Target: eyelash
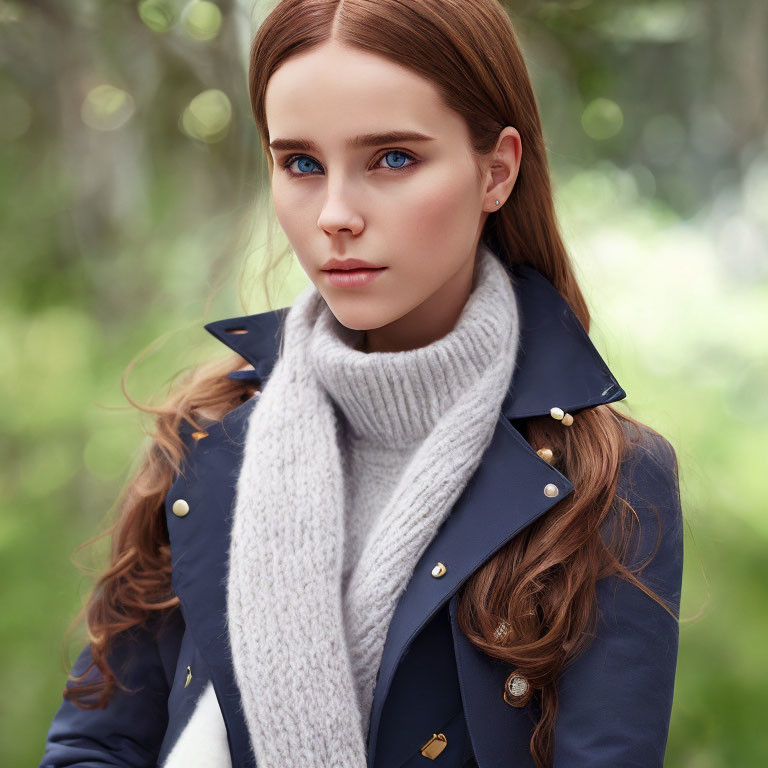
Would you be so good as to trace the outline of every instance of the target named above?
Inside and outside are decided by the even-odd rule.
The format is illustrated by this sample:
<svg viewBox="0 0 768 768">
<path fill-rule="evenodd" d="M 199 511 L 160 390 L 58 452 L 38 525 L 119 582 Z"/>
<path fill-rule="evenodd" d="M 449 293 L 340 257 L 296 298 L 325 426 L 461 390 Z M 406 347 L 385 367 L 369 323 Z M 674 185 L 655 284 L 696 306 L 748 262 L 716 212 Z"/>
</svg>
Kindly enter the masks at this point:
<svg viewBox="0 0 768 768">
<path fill-rule="evenodd" d="M 406 151 L 397 149 L 389 149 L 382 152 L 376 161 L 378 163 L 389 154 L 396 152 L 403 155 L 407 158 L 414 161 L 398 168 L 387 168 L 388 171 L 399 172 L 419 163 L 415 157 Z M 315 173 L 294 173 L 289 170 L 289 166 L 297 160 L 305 157 L 311 160 L 315 163 L 319 165 L 316 160 L 307 155 L 301 154 L 295 154 L 290 156 L 280 164 L 290 176 L 295 178 L 302 176 L 319 175 Z"/>
</svg>

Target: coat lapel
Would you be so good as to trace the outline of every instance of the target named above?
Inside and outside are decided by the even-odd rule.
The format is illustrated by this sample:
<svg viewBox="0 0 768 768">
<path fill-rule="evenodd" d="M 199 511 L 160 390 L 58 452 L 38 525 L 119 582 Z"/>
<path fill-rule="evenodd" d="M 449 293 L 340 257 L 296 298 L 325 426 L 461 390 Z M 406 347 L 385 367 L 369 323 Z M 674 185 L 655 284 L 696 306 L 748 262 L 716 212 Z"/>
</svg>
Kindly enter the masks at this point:
<svg viewBox="0 0 768 768">
<path fill-rule="evenodd" d="M 519 531 L 572 491 L 572 486 L 563 475 L 538 456 L 502 414 L 498 420 L 491 442 L 479 466 L 455 504 L 451 512 L 417 563 L 410 581 L 398 603 L 389 626 L 372 705 L 369 742 L 369 764 L 373 764 L 381 714 L 395 672 L 403 655 L 412 640 L 466 579 L 494 552 Z M 442 562 L 448 570 L 437 579 L 430 574 L 436 562 Z M 559 489 L 556 497 L 545 496 L 544 488 L 550 482 Z"/>
<path fill-rule="evenodd" d="M 521 336 L 518 358 L 493 436 L 479 466 L 447 518 L 417 564 L 390 623 L 377 680 L 371 714 L 368 747 L 368 764 L 373 765 L 382 710 L 397 666 L 414 637 L 475 570 L 511 538 L 574 490 L 567 478 L 538 456 L 513 425 L 513 420 L 547 414 L 554 405 L 573 414 L 580 409 L 623 399 L 625 394 L 565 300 L 548 280 L 532 267 L 517 264 L 511 267 L 520 312 Z M 201 506 L 196 522 L 168 514 L 174 559 L 174 586 L 181 599 L 199 646 L 209 662 L 233 749 L 241 756 L 235 766 L 246 766 L 248 738 L 230 660 L 225 621 L 228 538 L 245 428 L 255 401 L 248 401 L 207 430 L 210 435 L 198 444 L 194 458 L 197 481 L 188 479 L 169 494 L 169 510 L 175 498 L 188 496 Z M 229 378 L 253 380 L 264 386 L 279 354 L 285 309 L 206 323 L 205 330 L 242 356 L 254 369 L 230 373 Z M 443 576 L 435 579 L 430 572 L 438 560 L 448 568 Z M 543 493 L 548 483 L 558 487 L 554 498 Z"/>
</svg>

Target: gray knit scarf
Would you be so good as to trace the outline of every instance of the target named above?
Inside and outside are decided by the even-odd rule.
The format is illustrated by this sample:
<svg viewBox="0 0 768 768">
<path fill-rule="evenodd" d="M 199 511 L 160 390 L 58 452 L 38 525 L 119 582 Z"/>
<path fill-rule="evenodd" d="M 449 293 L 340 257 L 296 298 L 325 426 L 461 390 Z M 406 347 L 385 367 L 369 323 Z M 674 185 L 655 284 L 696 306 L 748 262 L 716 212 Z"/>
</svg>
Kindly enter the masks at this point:
<svg viewBox="0 0 768 768">
<path fill-rule="evenodd" d="M 510 274 L 486 245 L 478 247 L 472 290 L 461 316 L 481 324 L 486 364 L 474 381 L 442 416 L 414 454 L 377 521 L 343 591 L 344 493 L 337 415 L 308 358 L 312 330 L 321 315 L 331 310 L 312 283 L 300 294 L 287 314 L 279 357 L 249 419 L 241 468 L 237 483 L 230 551 L 227 609 L 232 660 L 258 768 L 365 768 L 366 744 L 374 687 L 389 622 L 416 564 L 477 467 L 491 439 L 516 360 L 519 337 L 518 313 Z M 444 342 L 446 364 L 450 364 L 450 346 L 443 337 L 433 344 Z"/>
</svg>

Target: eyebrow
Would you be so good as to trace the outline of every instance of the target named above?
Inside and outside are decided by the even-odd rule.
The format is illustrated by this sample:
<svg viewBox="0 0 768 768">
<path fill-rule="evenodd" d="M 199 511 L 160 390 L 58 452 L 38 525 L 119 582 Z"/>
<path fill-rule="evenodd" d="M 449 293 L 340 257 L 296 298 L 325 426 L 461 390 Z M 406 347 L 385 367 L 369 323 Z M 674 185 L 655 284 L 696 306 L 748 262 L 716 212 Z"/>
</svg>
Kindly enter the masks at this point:
<svg viewBox="0 0 768 768">
<path fill-rule="evenodd" d="M 416 131 L 388 131 L 381 133 L 369 133 L 347 139 L 345 143 L 348 148 L 354 149 L 392 143 L 434 140 L 435 137 L 429 136 Z M 280 150 L 318 151 L 319 147 L 315 142 L 305 139 L 274 139 L 269 145 L 271 149 Z"/>
</svg>

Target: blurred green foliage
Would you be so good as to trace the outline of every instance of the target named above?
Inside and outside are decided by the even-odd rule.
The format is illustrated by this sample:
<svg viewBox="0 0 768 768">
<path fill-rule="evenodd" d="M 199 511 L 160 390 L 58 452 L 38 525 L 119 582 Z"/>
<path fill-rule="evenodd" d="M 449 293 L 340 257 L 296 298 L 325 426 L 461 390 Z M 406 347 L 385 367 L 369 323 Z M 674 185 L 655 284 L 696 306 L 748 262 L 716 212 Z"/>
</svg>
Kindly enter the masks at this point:
<svg viewBox="0 0 768 768">
<path fill-rule="evenodd" d="M 63 646 L 64 631 L 91 585 L 69 560 L 76 546 L 108 526 L 117 495 L 140 454 L 147 424 L 125 400 L 120 379 L 133 357 L 141 357 L 125 383 L 132 398 L 159 401 L 177 373 L 223 350 L 201 327 L 209 320 L 268 308 L 257 288 L 243 292 L 242 257 L 258 263 L 268 205 L 260 146 L 250 114 L 245 71 L 252 27 L 271 4 L 167 0 L 117 1 L 0 0 L 0 214 L 3 278 L 0 282 L 0 395 L 6 404 L 0 475 L 0 649 L 0 765 L 36 765 L 71 662 L 84 639 L 81 632 Z M 629 395 L 620 406 L 665 434 L 677 449 L 686 522 L 686 558 L 678 674 L 666 764 L 693 768 L 768 765 L 768 739 L 762 721 L 768 672 L 765 653 L 768 522 L 761 469 L 768 410 L 768 262 L 765 245 L 768 228 L 768 5 L 761 0 L 626 2 L 619 0 L 508 1 L 540 102 L 562 225 L 594 313 L 591 335 Z M 274 306 L 288 305 L 305 279 L 295 263 L 287 264 Z M 107 553 L 104 541 L 76 556 L 95 574 Z"/>
</svg>

